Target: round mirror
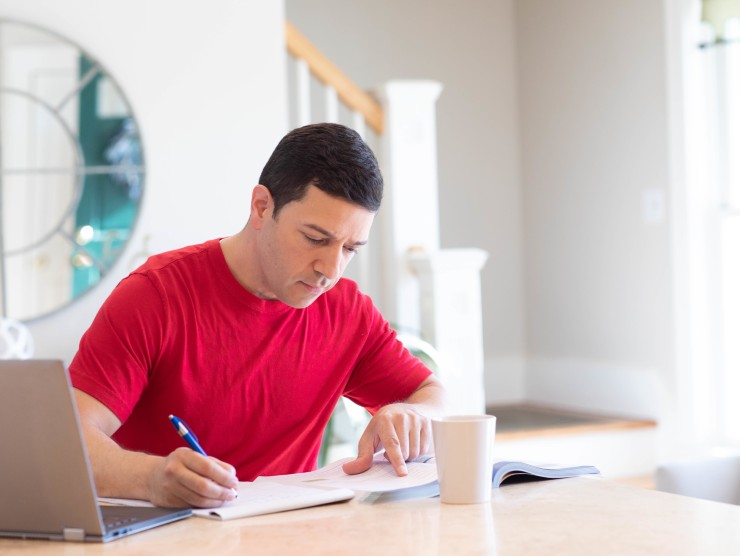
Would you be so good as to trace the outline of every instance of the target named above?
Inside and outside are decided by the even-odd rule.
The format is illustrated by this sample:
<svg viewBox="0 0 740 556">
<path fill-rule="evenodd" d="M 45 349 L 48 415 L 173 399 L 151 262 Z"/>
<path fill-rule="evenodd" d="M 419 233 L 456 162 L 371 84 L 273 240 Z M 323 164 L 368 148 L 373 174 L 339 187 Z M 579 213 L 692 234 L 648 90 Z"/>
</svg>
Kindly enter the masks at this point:
<svg viewBox="0 0 740 556">
<path fill-rule="evenodd" d="M 0 316 L 26 321 L 42 316 L 66 306 L 98 283 L 122 253 L 136 219 L 143 187 L 144 167 L 138 127 L 128 103 L 120 88 L 95 59 L 70 42 L 50 32 L 24 24 L 0 19 L 0 254 Z"/>
</svg>

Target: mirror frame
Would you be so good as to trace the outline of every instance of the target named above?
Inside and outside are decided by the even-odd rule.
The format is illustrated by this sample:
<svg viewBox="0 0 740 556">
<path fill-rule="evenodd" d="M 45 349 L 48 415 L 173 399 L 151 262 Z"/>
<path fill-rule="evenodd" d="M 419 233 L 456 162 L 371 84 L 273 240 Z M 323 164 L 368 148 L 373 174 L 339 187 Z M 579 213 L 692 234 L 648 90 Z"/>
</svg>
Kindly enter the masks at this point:
<svg viewBox="0 0 740 556">
<path fill-rule="evenodd" d="M 10 25 L 48 36 L 51 40 L 75 49 L 77 53 L 78 69 L 73 87 L 64 95 L 57 107 L 30 91 L 4 85 L 0 78 L 0 96 L 13 95 L 35 104 L 34 108 L 42 110 L 56 122 L 71 145 L 70 167 L 55 170 L 74 174 L 69 203 L 60 212 L 52 227 L 44 230 L 29 242 L 7 249 L 6 208 L 4 204 L 4 177 L 16 173 L 31 175 L 49 173 L 50 169 L 40 166 L 8 170 L 0 156 L 0 317 L 29 322 L 46 317 L 64 309 L 83 297 L 97 286 L 120 260 L 125 252 L 140 217 L 146 182 L 146 159 L 144 143 L 135 113 L 121 86 L 104 65 L 78 44 L 59 33 L 44 27 L 23 21 L 0 17 L 0 34 Z M 59 238 L 69 243 L 71 272 L 75 274 L 75 267 L 94 268 L 88 274 L 91 278 L 78 288 L 74 275 L 69 280 L 69 294 L 37 313 L 16 315 L 8 313 L 9 286 L 7 272 L 7 260 L 12 257 L 25 255 Z M 108 137 L 109 141 L 95 147 L 111 146 L 113 140 L 122 139 L 127 141 L 129 158 L 127 162 L 112 163 L 105 150 L 100 150 L 107 163 L 88 165 L 79 130 L 75 132 L 60 112 L 68 101 L 75 98 L 78 102 L 82 94 L 99 94 L 102 79 L 106 80 L 109 90 L 125 110 L 109 120 L 119 122 L 116 132 Z M 93 180 L 105 180 L 110 187 L 116 187 L 115 181 L 123 181 L 129 204 L 125 207 L 131 216 L 122 218 L 126 225 L 118 229 L 125 232 L 123 239 L 114 231 L 99 244 L 101 255 L 94 253 L 80 233 L 85 225 L 75 222 L 72 233 L 65 229 L 77 214 L 88 182 L 92 184 Z M 107 119 L 99 115 L 99 106 L 95 104 L 94 116 L 96 121 Z M 81 115 L 77 113 L 77 123 L 81 126 Z M 0 154 L 2 153 L 2 134 L 0 134 Z M 106 231 L 101 227 L 99 231 L 101 235 Z M 0 112 L 0 124 L 4 120 Z M 109 246 L 111 253 L 105 253 Z"/>
</svg>

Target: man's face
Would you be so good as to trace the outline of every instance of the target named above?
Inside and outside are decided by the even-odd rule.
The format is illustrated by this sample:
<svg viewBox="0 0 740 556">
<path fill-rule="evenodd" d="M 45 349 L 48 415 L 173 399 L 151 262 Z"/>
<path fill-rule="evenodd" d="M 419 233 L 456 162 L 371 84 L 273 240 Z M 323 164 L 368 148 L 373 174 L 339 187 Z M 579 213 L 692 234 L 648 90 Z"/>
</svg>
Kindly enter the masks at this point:
<svg viewBox="0 0 740 556">
<path fill-rule="evenodd" d="M 260 222 L 259 251 L 261 270 L 260 281 L 256 294 L 266 299 L 276 299 L 295 308 L 303 308 L 308 306 L 338 281 L 355 252 L 367 242 L 375 213 L 345 200 L 330 196 L 314 186 L 310 186 L 302 200 L 291 202 L 283 206 L 275 219 L 273 215 L 274 206 L 270 197 Z"/>
</svg>

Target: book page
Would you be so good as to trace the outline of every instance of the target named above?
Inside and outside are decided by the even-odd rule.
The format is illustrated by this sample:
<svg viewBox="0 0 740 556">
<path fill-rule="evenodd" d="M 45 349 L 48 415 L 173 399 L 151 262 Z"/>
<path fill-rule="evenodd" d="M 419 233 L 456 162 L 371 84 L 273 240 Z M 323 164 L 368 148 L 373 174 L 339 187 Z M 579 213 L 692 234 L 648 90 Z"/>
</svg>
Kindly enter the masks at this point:
<svg viewBox="0 0 740 556">
<path fill-rule="evenodd" d="M 338 488 L 311 488 L 299 485 L 282 484 L 277 482 L 264 481 L 259 483 L 253 482 L 240 482 L 238 487 L 239 497 L 232 502 L 228 502 L 217 508 L 206 509 L 194 508 L 193 515 L 213 519 L 220 519 L 225 520 L 266 514 L 320 505 L 335 502 L 350 500 L 356 495 L 353 490 Z M 106 504 L 132 506 L 154 506 L 150 502 L 141 500 L 100 497 L 99 501 Z"/>
<path fill-rule="evenodd" d="M 266 514 L 314 506 L 348 500 L 354 497 L 355 493 L 347 489 L 330 489 L 308 488 L 296 485 L 289 485 L 266 481 L 264 482 L 239 482 L 239 497 L 235 500 L 217 508 L 209 509 L 194 509 L 192 514 L 202 517 L 225 520 Z"/>
<path fill-rule="evenodd" d="M 376 458 L 371 468 L 362 474 L 354 475 L 346 475 L 342 469 L 342 465 L 354 459 L 349 457 L 334 462 L 315 471 L 288 475 L 257 477 L 256 482 L 270 481 L 285 484 L 339 488 L 347 488 L 355 491 L 370 492 L 387 492 L 430 484 L 436 482 L 437 478 L 436 464 L 431 463 L 407 462 L 408 475 L 403 477 L 398 476 L 390 463 L 383 458 Z"/>
</svg>

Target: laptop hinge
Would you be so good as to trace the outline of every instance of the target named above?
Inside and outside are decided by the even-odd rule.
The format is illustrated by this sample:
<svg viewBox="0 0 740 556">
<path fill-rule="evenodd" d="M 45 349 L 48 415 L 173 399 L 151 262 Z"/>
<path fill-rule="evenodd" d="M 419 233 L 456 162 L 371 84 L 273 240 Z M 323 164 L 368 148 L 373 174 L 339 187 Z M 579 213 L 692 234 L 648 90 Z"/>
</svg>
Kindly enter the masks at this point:
<svg viewBox="0 0 740 556">
<path fill-rule="evenodd" d="M 63 539 L 66 541 L 85 541 L 85 533 L 84 529 L 78 528 L 63 528 Z"/>
</svg>

